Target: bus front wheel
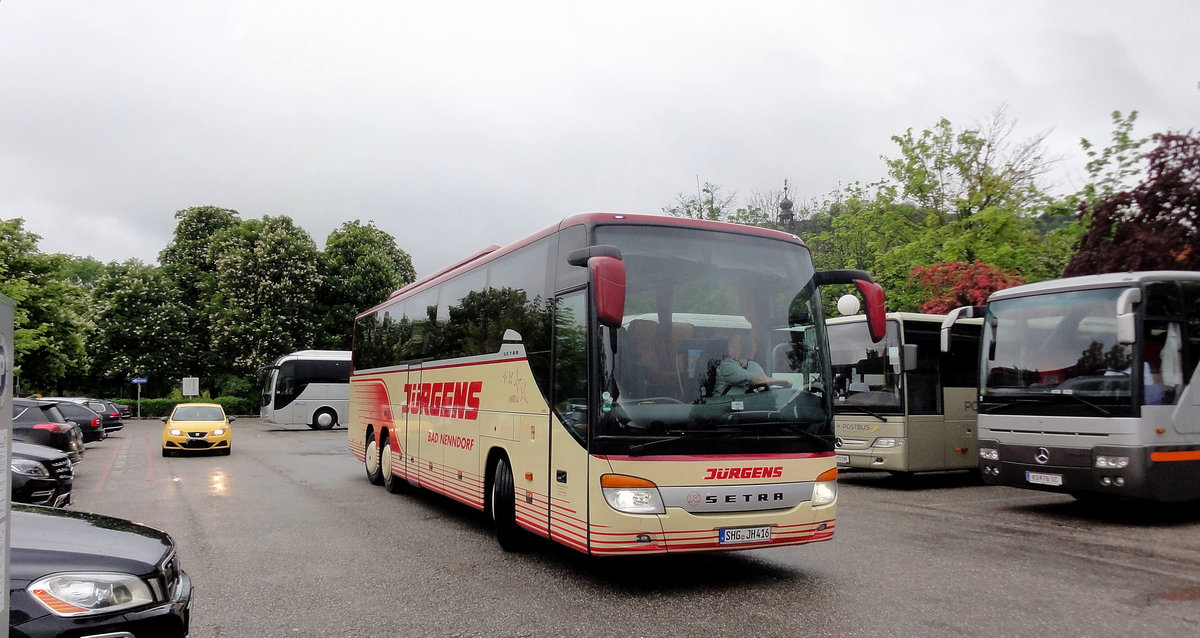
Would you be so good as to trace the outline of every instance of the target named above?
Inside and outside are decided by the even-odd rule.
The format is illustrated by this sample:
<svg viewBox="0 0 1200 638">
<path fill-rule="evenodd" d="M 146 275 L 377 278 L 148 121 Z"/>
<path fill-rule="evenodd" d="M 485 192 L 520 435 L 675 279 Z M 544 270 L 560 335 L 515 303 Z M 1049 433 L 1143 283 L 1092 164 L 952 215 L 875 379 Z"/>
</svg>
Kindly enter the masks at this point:
<svg viewBox="0 0 1200 638">
<path fill-rule="evenodd" d="M 520 551 L 523 547 L 523 532 L 516 523 L 515 514 L 515 492 L 513 475 L 506 459 L 502 456 L 496 462 L 490 498 L 491 514 L 495 524 L 497 539 L 500 545 L 505 551 L 512 552 Z"/>
<path fill-rule="evenodd" d="M 375 485 L 383 485 L 383 474 L 381 468 L 381 458 L 380 449 L 375 437 L 373 434 L 369 434 L 366 441 L 364 466 L 368 478 L 371 483 Z"/>
<path fill-rule="evenodd" d="M 318 430 L 328 430 L 334 428 L 338 423 L 337 415 L 332 409 L 326 408 L 316 411 L 313 416 L 312 422 L 308 427 Z"/>
</svg>

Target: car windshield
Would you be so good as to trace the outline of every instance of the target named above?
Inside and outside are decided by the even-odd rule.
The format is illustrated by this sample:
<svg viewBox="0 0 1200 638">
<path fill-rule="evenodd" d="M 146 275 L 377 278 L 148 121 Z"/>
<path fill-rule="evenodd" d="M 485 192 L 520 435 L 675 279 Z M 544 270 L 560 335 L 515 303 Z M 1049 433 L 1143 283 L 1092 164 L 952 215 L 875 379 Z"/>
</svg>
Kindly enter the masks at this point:
<svg viewBox="0 0 1200 638">
<path fill-rule="evenodd" d="M 224 419 L 224 414 L 221 408 L 216 406 L 179 406 L 175 410 L 171 420 L 178 421 L 219 421 Z"/>
</svg>

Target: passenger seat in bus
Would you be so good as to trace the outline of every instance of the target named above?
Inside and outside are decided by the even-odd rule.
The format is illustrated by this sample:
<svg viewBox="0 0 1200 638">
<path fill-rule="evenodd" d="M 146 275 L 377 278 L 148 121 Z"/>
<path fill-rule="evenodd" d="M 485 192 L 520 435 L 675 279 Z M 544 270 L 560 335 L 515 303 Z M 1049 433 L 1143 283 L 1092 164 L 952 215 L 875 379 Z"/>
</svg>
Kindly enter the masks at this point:
<svg viewBox="0 0 1200 638">
<path fill-rule="evenodd" d="M 675 351 L 677 340 L 690 338 L 694 328 L 691 324 L 676 322 L 671 325 L 671 334 L 662 336 L 658 322 L 639 319 L 630 322 L 626 330 L 626 340 L 621 368 L 621 377 L 623 388 L 632 398 L 653 397 L 669 397 L 679 399 L 684 398 L 684 389 L 681 377 L 681 355 Z"/>
</svg>

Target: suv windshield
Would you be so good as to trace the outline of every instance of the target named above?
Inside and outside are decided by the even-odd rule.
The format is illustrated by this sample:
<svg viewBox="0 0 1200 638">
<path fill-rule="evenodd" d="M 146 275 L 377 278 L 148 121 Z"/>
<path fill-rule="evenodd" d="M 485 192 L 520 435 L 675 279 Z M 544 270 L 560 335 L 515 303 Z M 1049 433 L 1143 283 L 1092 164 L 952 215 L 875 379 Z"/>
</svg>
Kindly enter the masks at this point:
<svg viewBox="0 0 1200 638">
<path fill-rule="evenodd" d="M 615 358 L 602 367 L 614 374 L 603 386 L 602 404 L 608 404 L 595 433 L 598 439 L 620 437 L 635 453 L 646 438 L 675 438 L 702 435 L 723 437 L 722 445 L 742 445 L 728 439 L 768 436 L 789 437 L 791 444 L 803 440 L 808 449 L 825 445 L 806 434 L 831 435 L 831 411 L 825 389 L 829 376 L 820 301 L 812 281 L 813 270 L 807 249 L 797 244 L 756 236 L 669 227 L 602 226 L 596 229 L 596 243 L 617 245 L 626 265 L 626 305 Z M 601 349 L 601 357 L 613 357 L 607 346 Z"/>
</svg>

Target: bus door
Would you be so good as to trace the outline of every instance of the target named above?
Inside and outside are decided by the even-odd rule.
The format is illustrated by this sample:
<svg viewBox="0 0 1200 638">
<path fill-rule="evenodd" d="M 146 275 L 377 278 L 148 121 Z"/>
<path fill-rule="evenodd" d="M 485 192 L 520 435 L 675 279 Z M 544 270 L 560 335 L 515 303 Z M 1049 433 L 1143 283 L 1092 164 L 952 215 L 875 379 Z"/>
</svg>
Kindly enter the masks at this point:
<svg viewBox="0 0 1200 638">
<path fill-rule="evenodd" d="M 589 419 L 588 357 L 587 304 L 584 291 L 558 296 L 556 303 L 553 355 L 554 359 L 552 413 L 550 421 L 550 462 L 548 476 L 549 533 L 551 538 L 586 553 L 589 546 L 588 517 L 588 486 L 591 479 L 590 457 L 586 448 Z"/>
<path fill-rule="evenodd" d="M 426 371 L 419 365 L 410 368 L 406 387 L 410 388 L 406 394 L 408 403 L 406 412 L 406 438 L 408 450 L 410 481 L 420 486 L 437 491 L 442 491 L 437 477 L 442 463 L 441 447 L 436 444 L 437 437 L 433 421 L 427 410 L 427 402 L 432 389 L 425 384 Z"/>
</svg>

